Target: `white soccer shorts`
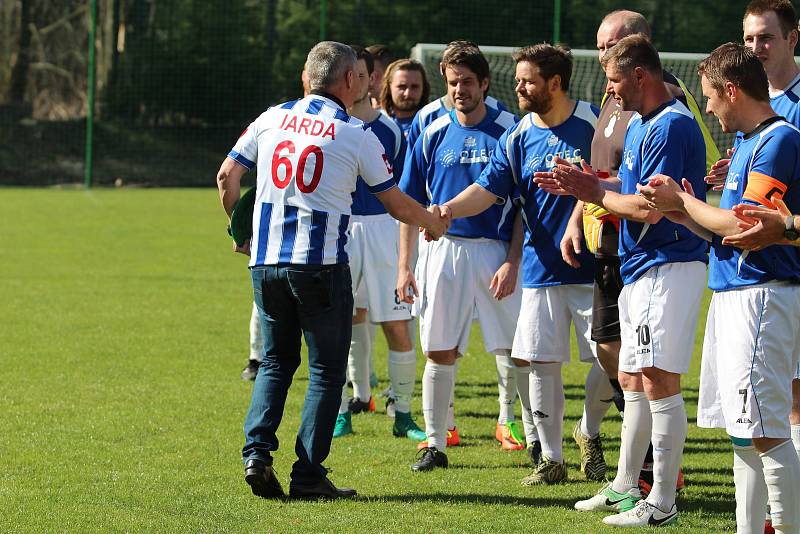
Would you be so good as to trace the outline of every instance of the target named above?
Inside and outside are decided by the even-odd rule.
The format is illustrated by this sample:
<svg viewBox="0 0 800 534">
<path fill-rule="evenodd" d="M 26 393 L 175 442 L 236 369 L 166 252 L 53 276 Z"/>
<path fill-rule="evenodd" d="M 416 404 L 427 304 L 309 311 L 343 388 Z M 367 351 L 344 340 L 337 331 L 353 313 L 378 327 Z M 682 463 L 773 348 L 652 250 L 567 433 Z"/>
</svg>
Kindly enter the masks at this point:
<svg viewBox="0 0 800 534">
<path fill-rule="evenodd" d="M 791 409 L 791 381 L 797 366 L 798 351 L 800 347 L 800 286 L 777 283 L 714 293 L 709 310 L 705 333 L 697 418 L 698 426 L 708 428 L 725 428 L 729 435 L 739 438 L 790 438 L 789 414 Z"/>
<path fill-rule="evenodd" d="M 420 255 L 417 270 L 422 280 L 419 299 L 421 347 L 425 352 L 456 349 L 462 356 L 467 350 L 473 317 L 477 316 L 484 342 L 486 352 L 493 354 L 506 353 L 510 351 L 514 337 L 514 330 L 521 301 L 520 277 L 517 278 L 517 288 L 512 294 L 499 301 L 495 299 L 489 285 L 496 272 L 504 262 L 507 254 L 508 244 L 502 241 L 487 239 L 467 239 L 448 236 L 428 244 L 426 253 Z"/>
<path fill-rule="evenodd" d="M 349 230 L 350 234 L 349 260 L 353 284 L 355 308 L 368 308 L 371 322 L 378 323 L 399 320 L 407 320 L 411 318 L 410 305 L 397 298 L 395 292 L 398 269 L 398 257 L 399 223 L 388 214 L 367 216 L 353 216 Z"/>
<path fill-rule="evenodd" d="M 619 300 L 619 308 L 621 332 L 621 347 L 619 359 L 619 370 L 628 373 L 639 373 L 641 369 L 653 367 L 672 373 L 684 374 L 688 372 L 691 360 L 701 299 L 706 283 L 706 265 L 701 261 L 663 264 L 649 269 L 636 281 L 623 287 Z"/>
<path fill-rule="evenodd" d="M 562 362 L 566 363 L 570 361 L 570 326 L 574 323 L 579 353 L 581 361 L 592 361 L 596 354 L 596 344 L 591 339 L 591 324 L 593 289 L 592 284 L 571 284 L 565 285 L 523 289 L 522 304 L 516 328 L 512 353 L 512 357 L 533 362 Z"/>
</svg>

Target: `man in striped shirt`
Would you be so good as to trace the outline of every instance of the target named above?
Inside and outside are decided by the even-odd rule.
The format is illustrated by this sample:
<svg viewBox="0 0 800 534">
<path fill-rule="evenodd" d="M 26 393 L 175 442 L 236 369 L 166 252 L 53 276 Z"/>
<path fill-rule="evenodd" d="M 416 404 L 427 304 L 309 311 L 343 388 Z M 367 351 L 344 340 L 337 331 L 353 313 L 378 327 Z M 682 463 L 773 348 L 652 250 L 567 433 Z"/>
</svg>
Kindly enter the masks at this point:
<svg viewBox="0 0 800 534">
<path fill-rule="evenodd" d="M 328 456 L 342 388 L 344 384 L 351 329 L 353 298 L 346 245 L 353 191 L 359 174 L 393 216 L 404 222 L 429 228 L 435 238 L 443 234 L 447 224 L 398 190 L 383 148 L 372 131 L 364 129 L 362 121 L 350 117 L 345 110 L 352 105 L 359 88 L 355 79 L 356 55 L 350 47 L 336 42 L 321 42 L 311 49 L 305 65 L 311 91 L 308 97 L 269 108 L 247 128 L 222 164 L 217 179 L 222 205 L 229 216 L 239 197 L 240 179 L 246 171 L 257 165 L 258 175 L 250 265 L 254 291 L 265 339 L 264 361 L 258 371 L 245 424 L 245 479 L 255 495 L 266 498 L 283 496 L 283 491 L 272 468 L 271 452 L 278 449 L 277 431 L 293 375 L 300 363 L 301 334 L 307 343 L 309 365 L 309 382 L 295 448 L 297 458 L 291 473 L 290 496 L 298 498 L 317 497 L 353 497 L 357 492 L 333 486 L 322 463 Z"/>
</svg>

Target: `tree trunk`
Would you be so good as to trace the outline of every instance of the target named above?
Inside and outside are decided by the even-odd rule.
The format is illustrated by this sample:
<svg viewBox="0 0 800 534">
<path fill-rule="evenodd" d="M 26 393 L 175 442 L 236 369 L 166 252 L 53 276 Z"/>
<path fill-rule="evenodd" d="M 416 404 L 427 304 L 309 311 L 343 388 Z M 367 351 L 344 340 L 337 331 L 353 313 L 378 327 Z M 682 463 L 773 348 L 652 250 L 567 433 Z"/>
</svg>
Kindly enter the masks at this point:
<svg viewBox="0 0 800 534">
<path fill-rule="evenodd" d="M 21 0 L 20 26 L 19 43 L 17 60 L 11 72 L 11 78 L 9 96 L 10 103 L 19 104 L 24 102 L 27 86 L 30 63 L 30 55 L 31 35 L 30 26 L 32 22 L 31 9 L 33 0 Z"/>
</svg>

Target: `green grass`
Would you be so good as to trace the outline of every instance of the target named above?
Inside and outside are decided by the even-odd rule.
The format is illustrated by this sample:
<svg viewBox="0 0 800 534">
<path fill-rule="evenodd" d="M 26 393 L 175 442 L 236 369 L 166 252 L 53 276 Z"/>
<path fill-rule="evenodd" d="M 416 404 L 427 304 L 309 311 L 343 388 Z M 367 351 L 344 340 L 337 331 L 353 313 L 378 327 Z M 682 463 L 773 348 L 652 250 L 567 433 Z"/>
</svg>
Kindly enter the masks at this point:
<svg viewBox="0 0 800 534">
<path fill-rule="evenodd" d="M 358 488 L 361 499 L 342 503 L 273 502 L 254 498 L 243 481 L 240 459 L 243 419 L 252 387 L 238 378 L 247 356 L 248 321 L 252 296 L 244 257 L 232 254 L 215 190 L 117 190 L 71 191 L 0 189 L 2 200 L 0 343 L 0 532 L 312 532 L 606 532 L 599 515 L 573 512 L 573 503 L 594 493 L 599 485 L 586 482 L 577 469 L 578 454 L 568 435 L 580 415 L 584 376 L 589 366 L 577 363 L 565 366 L 567 405 L 564 442 L 571 482 L 555 487 L 523 488 L 518 481 L 529 472 L 524 452 L 504 453 L 492 439 L 497 408 L 494 359 L 484 353 L 477 330 L 460 368 L 455 411 L 465 446 L 450 451 L 451 469 L 416 475 L 408 469 L 416 453 L 412 442 L 391 437 L 391 420 L 380 414 L 354 416 L 356 435 L 335 441 L 328 462 L 335 483 Z M 693 370 L 683 383 L 691 423 L 683 465 L 688 487 L 680 498 L 681 522 L 668 533 L 734 530 L 730 445 L 722 431 L 699 430 L 695 425 L 700 343 L 698 336 Z M 307 374 L 301 366 L 290 396 L 274 461 L 285 486 L 293 457 L 293 443 Z M 616 466 L 620 422 L 615 414 L 604 423 L 607 461 Z M 377 341 L 376 365 L 384 387 L 387 375 L 385 341 Z"/>
</svg>

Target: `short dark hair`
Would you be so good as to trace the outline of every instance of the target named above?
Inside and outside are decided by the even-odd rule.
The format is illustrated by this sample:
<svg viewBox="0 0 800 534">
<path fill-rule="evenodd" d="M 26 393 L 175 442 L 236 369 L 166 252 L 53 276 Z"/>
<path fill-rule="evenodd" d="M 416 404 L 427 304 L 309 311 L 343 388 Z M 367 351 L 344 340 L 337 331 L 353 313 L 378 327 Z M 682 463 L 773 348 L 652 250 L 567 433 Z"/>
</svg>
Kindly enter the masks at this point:
<svg viewBox="0 0 800 534">
<path fill-rule="evenodd" d="M 798 20 L 796 12 L 792 4 L 789 0 L 752 0 L 745 9 L 744 19 L 749 15 L 761 15 L 771 11 L 775 13 L 778 19 L 784 38 L 788 37 L 791 31 L 798 31 Z"/>
<path fill-rule="evenodd" d="M 663 71 L 659 56 L 657 51 L 646 36 L 642 34 L 634 34 L 623 38 L 615 45 L 607 51 L 601 60 L 603 68 L 613 61 L 617 69 L 623 72 L 630 72 L 636 68 L 640 68 L 651 73 L 658 78 L 663 78 Z"/>
<path fill-rule="evenodd" d="M 528 62 L 537 66 L 543 79 L 547 81 L 556 75 L 560 76 L 560 86 L 563 91 L 568 91 L 572 72 L 572 55 L 569 47 L 561 44 L 554 46 L 548 43 L 541 43 L 534 45 L 530 45 L 517 50 L 512 53 L 512 57 L 516 63 L 524 62 Z"/>
<path fill-rule="evenodd" d="M 365 48 L 372 56 L 375 61 L 380 63 L 385 68 L 397 59 L 395 55 L 390 50 L 387 45 L 381 44 L 374 44 Z"/>
<path fill-rule="evenodd" d="M 390 84 L 394 75 L 397 71 L 402 70 L 415 71 L 420 72 L 422 80 L 422 93 L 419 105 L 418 110 L 428 103 L 430 95 L 430 85 L 427 79 L 426 72 L 423 65 L 418 61 L 411 59 L 400 59 L 390 63 L 386 69 L 381 85 L 380 98 L 381 107 L 391 116 L 394 112 L 394 104 L 392 100 Z"/>
<path fill-rule="evenodd" d="M 465 66 L 474 72 L 480 82 L 490 77 L 491 75 L 488 62 L 476 44 L 466 41 L 457 41 L 450 44 L 445 50 L 440 65 L 442 76 L 445 77 L 445 71 L 447 67 L 458 66 Z"/>
<path fill-rule="evenodd" d="M 770 102 L 768 79 L 762 63 L 750 49 L 738 43 L 728 42 L 718 47 L 698 65 L 698 74 L 705 77 L 711 87 L 721 94 L 728 81 L 756 100 L 764 102 Z"/>
<path fill-rule="evenodd" d="M 374 59 L 371 53 L 365 48 L 363 46 L 350 44 L 350 46 L 356 54 L 356 59 L 365 61 L 368 72 L 371 76 L 374 70 Z"/>
</svg>

